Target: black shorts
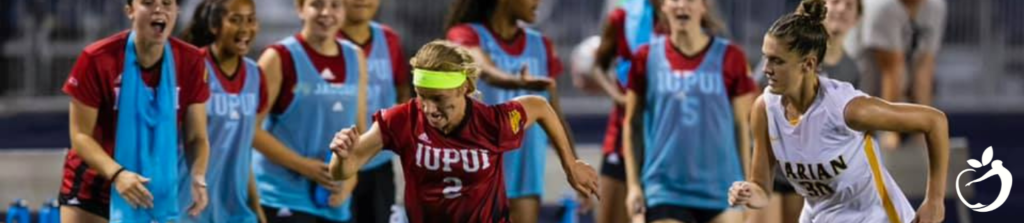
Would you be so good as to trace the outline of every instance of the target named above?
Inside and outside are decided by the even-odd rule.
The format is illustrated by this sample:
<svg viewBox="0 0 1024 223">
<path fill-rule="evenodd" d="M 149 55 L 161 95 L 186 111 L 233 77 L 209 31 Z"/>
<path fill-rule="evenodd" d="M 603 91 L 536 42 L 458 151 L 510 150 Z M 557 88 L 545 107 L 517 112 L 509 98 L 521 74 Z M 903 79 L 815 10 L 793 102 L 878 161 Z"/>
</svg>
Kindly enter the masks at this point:
<svg viewBox="0 0 1024 223">
<path fill-rule="evenodd" d="M 394 170 L 391 162 L 388 162 L 383 165 L 358 172 L 358 183 L 353 192 L 352 197 L 352 211 L 354 222 L 390 222 L 391 208 L 395 204 L 396 188 L 394 180 Z"/>
<path fill-rule="evenodd" d="M 646 210 L 645 218 L 648 222 L 653 221 L 671 219 L 678 221 L 690 223 L 709 222 L 725 211 L 724 209 L 720 210 L 714 210 L 690 208 L 672 205 L 658 205 L 660 206 L 651 207 Z"/>
<path fill-rule="evenodd" d="M 625 166 L 623 158 L 620 153 L 614 152 L 610 153 L 607 153 L 603 155 L 601 167 L 600 172 L 602 176 L 607 176 L 623 182 L 625 182 L 626 178 L 626 173 Z"/>
<path fill-rule="evenodd" d="M 773 188 L 774 192 L 781 193 L 779 194 L 787 195 L 796 193 L 795 188 L 788 182 L 780 168 L 776 168 L 775 176 L 773 180 Z"/>
<path fill-rule="evenodd" d="M 275 208 L 264 205 L 262 207 L 266 216 L 268 223 L 348 223 L 352 221 L 333 221 L 316 216 L 309 213 L 294 210 L 284 211 L 280 209 Z"/>
<path fill-rule="evenodd" d="M 86 199 L 79 199 L 62 194 L 58 197 L 58 201 L 61 206 L 66 206 L 79 208 L 87 212 L 103 218 L 109 220 L 109 212 L 110 208 L 109 203 L 103 203 L 94 199 L 84 200 Z"/>
</svg>

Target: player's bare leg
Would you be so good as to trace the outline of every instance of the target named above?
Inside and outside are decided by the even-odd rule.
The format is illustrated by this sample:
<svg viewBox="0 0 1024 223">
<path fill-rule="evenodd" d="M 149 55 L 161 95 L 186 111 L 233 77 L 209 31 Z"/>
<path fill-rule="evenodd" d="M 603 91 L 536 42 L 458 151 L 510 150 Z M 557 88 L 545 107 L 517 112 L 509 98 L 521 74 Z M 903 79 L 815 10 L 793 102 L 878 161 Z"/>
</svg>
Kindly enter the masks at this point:
<svg viewBox="0 0 1024 223">
<path fill-rule="evenodd" d="M 514 199 L 510 199 L 510 213 L 512 222 L 517 223 L 537 223 L 539 218 L 540 204 L 540 198 L 537 196 L 528 196 Z"/>
<path fill-rule="evenodd" d="M 738 223 L 743 222 L 743 216 L 744 212 L 737 210 L 733 210 L 727 209 L 710 221 L 710 223 Z"/>
<path fill-rule="evenodd" d="M 612 223 L 629 222 L 624 201 L 625 199 L 627 189 L 625 183 L 610 177 L 603 176 L 600 180 L 600 192 L 602 200 L 599 206 L 601 208 L 597 213 L 597 223 Z"/>
<path fill-rule="evenodd" d="M 804 199 L 799 194 L 793 193 L 792 194 L 781 196 L 783 200 L 782 207 L 782 218 L 783 222 L 798 222 L 803 208 Z"/>
<path fill-rule="evenodd" d="M 70 223 L 104 223 L 109 221 L 101 217 L 94 214 L 88 212 L 80 208 L 71 206 L 61 206 L 60 209 L 61 222 Z"/>
</svg>

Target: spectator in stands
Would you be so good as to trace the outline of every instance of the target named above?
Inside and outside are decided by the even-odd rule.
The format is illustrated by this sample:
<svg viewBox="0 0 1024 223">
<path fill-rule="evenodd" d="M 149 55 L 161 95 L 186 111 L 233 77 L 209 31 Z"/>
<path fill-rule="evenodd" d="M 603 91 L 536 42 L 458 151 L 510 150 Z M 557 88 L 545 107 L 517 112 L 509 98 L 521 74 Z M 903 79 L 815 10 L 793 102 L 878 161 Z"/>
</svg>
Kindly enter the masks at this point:
<svg viewBox="0 0 1024 223">
<path fill-rule="evenodd" d="M 860 79 L 859 88 L 866 93 L 894 102 L 909 101 L 925 105 L 932 105 L 935 59 L 940 48 L 946 20 L 946 0 L 864 0 L 863 23 L 852 34 L 847 43 L 849 49 L 863 72 Z M 899 146 L 899 137 L 893 133 L 886 133 L 879 137 L 883 148 L 895 148 Z"/>
</svg>

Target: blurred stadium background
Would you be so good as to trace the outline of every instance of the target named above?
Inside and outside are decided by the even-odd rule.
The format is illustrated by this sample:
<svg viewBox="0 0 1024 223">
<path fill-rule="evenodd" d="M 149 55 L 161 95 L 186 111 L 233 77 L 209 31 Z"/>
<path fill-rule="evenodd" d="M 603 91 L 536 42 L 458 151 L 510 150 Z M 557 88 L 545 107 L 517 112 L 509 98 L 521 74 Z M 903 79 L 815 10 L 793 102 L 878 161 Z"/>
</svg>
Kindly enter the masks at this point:
<svg viewBox="0 0 1024 223">
<path fill-rule="evenodd" d="M 124 2 L 112 0 L 1 0 L 0 5 L 0 152 L 0 202 L 5 202 L 0 212 L 6 211 L 6 202 L 25 197 L 34 211 L 44 201 L 56 197 L 62 172 L 63 155 L 69 145 L 67 117 L 68 97 L 59 91 L 77 56 L 88 43 L 129 27 L 122 9 Z M 950 178 L 963 169 L 968 158 L 980 158 L 985 147 L 994 146 L 996 158 L 1006 161 L 1006 168 L 1024 175 L 1024 144 L 1018 141 L 1024 129 L 1024 0 L 947 0 L 948 14 L 943 46 L 937 58 L 935 105 L 949 114 L 951 135 L 955 137 L 951 159 Z M 568 65 L 571 48 L 588 36 L 598 35 L 606 14 L 615 0 L 542 0 L 537 23 L 532 25 L 554 40 L 562 61 Z M 382 0 L 378 20 L 389 25 L 400 34 L 406 55 L 412 55 L 419 46 L 431 40 L 444 37 L 443 22 L 451 0 Z M 728 25 L 730 38 L 741 45 L 752 64 L 759 61 L 761 38 L 774 19 L 793 10 L 800 0 L 713 0 Z M 584 93 L 572 87 L 570 75 L 562 75 L 558 80 L 564 108 L 584 157 L 597 165 L 607 115 L 612 103 L 603 96 Z M 255 0 L 262 27 L 250 56 L 254 58 L 269 44 L 297 31 L 300 25 L 291 0 Z M 916 207 L 923 197 L 926 161 L 922 147 L 909 145 L 905 148 L 886 153 L 886 163 Z M 997 211 L 983 214 L 966 210 L 953 193 L 947 193 L 947 222 L 1016 222 L 1014 210 L 1024 210 L 1024 196 L 1014 196 Z M 548 167 L 547 192 L 545 196 L 545 218 L 554 216 L 567 187 L 555 160 L 550 160 Z M 993 201 L 1000 185 L 993 180 L 976 184 L 971 200 Z M 176 29 L 182 29 L 198 0 L 183 0 Z"/>
</svg>

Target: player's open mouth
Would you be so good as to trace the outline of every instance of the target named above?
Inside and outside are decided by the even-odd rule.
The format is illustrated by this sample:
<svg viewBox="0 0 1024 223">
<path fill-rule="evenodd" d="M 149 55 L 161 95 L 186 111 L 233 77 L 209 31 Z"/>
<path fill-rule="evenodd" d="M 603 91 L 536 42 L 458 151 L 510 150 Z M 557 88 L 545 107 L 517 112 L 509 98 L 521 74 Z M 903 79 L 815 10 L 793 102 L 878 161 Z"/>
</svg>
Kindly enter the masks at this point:
<svg viewBox="0 0 1024 223">
<path fill-rule="evenodd" d="M 236 47 L 239 47 L 240 49 L 244 49 L 248 47 L 251 41 L 251 37 L 237 37 L 234 39 Z"/>
<path fill-rule="evenodd" d="M 677 20 L 685 22 L 690 20 L 690 15 L 684 14 L 680 15 L 676 15 L 675 17 Z"/>
<path fill-rule="evenodd" d="M 316 24 L 320 26 L 321 28 L 326 29 L 327 29 L 334 25 L 334 22 L 329 18 L 319 18 L 321 19 L 317 19 Z"/>
<path fill-rule="evenodd" d="M 432 113 L 434 114 L 430 114 L 429 117 L 433 120 L 438 121 L 442 119 L 443 118 L 442 114 L 438 113 Z"/>
<path fill-rule="evenodd" d="M 159 33 L 164 33 L 166 26 L 166 21 L 162 20 L 155 20 L 150 24 L 153 29 Z"/>
</svg>

